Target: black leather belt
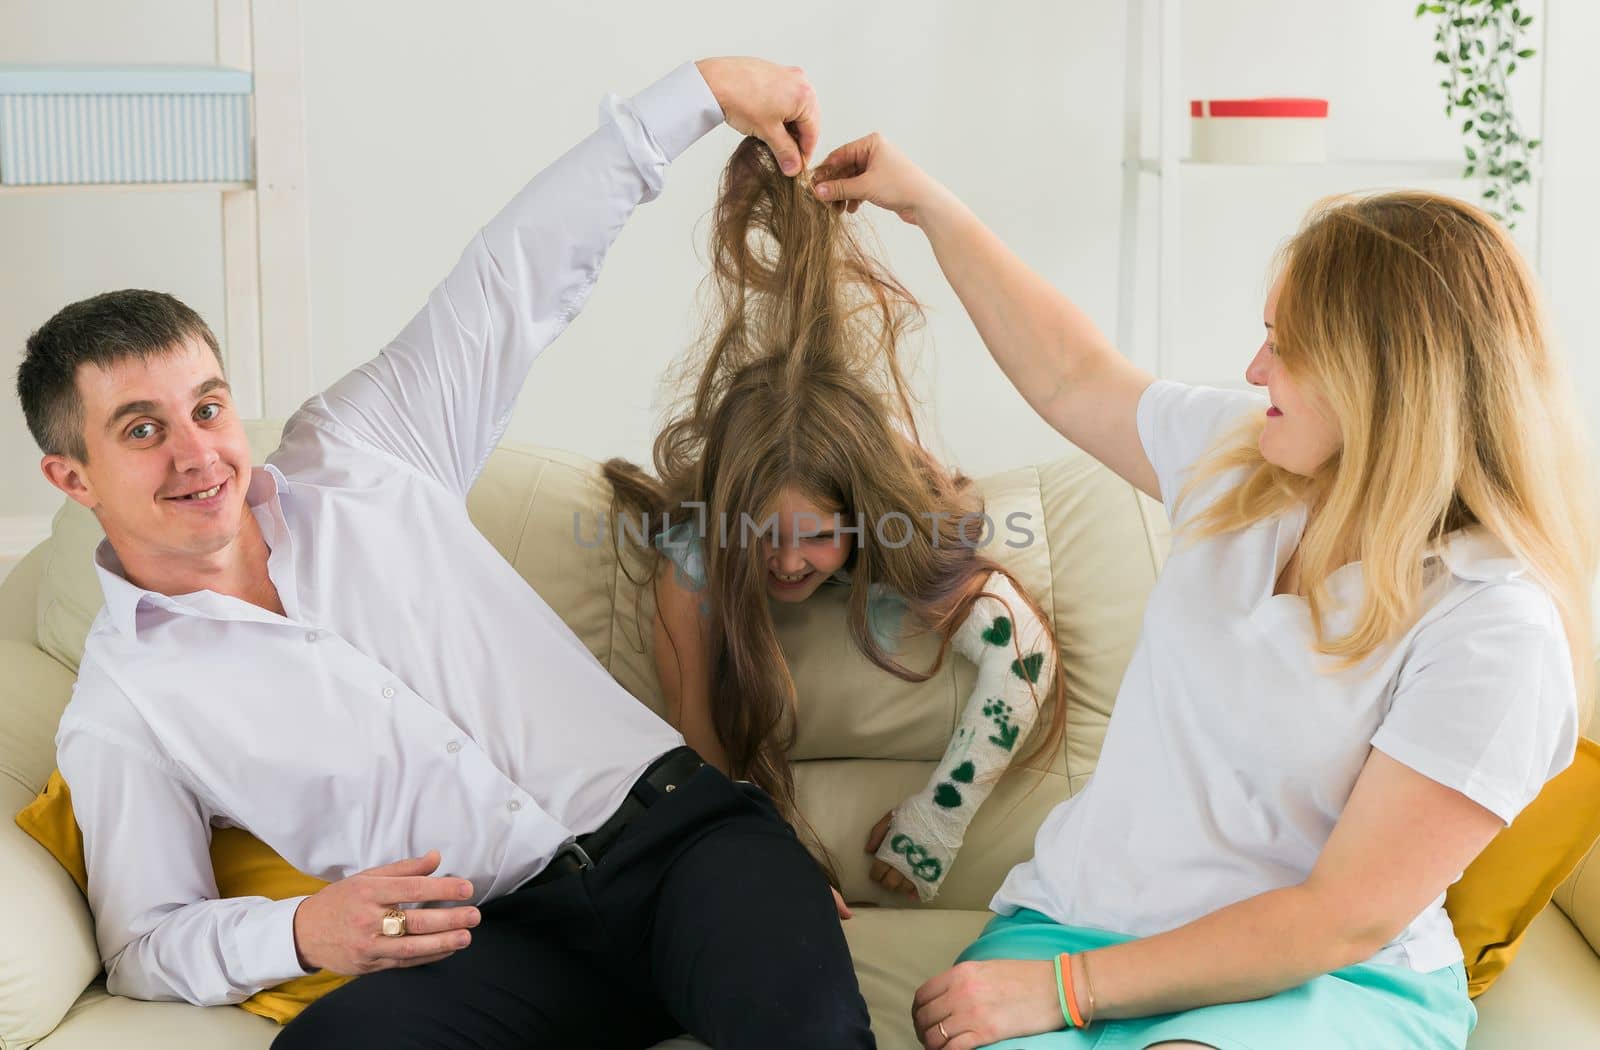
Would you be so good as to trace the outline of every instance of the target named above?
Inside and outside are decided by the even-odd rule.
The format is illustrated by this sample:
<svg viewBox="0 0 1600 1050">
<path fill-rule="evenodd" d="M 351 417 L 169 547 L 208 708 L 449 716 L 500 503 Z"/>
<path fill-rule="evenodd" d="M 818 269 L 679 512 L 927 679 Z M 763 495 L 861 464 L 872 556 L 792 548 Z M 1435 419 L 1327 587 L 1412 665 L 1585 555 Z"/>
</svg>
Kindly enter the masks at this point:
<svg viewBox="0 0 1600 1050">
<path fill-rule="evenodd" d="M 670 751 L 658 758 L 635 783 L 617 810 L 597 829 L 562 847 L 542 871 L 527 882 L 526 886 L 537 886 L 594 866 L 617 840 L 631 821 L 667 794 L 672 793 L 706 764 L 692 748 L 685 746 Z"/>
</svg>

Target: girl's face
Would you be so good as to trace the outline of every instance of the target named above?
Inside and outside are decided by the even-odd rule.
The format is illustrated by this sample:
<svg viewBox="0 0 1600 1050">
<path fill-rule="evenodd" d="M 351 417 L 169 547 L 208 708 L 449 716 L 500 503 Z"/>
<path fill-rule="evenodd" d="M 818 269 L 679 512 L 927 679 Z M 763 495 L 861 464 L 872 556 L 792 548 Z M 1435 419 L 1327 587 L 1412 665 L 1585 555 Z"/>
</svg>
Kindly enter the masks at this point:
<svg viewBox="0 0 1600 1050">
<path fill-rule="evenodd" d="M 837 510 L 820 506 L 795 487 L 785 486 L 779 492 L 770 513 L 777 513 L 777 542 L 773 541 L 771 529 L 762 533 L 761 542 L 768 594 L 776 601 L 800 602 L 811 596 L 825 580 L 844 565 L 852 552 L 853 536 L 841 532 Z"/>
<path fill-rule="evenodd" d="M 1278 297 L 1282 285 L 1279 281 L 1269 293 L 1264 311 L 1265 339 L 1244 373 L 1248 382 L 1267 389 L 1271 402 L 1259 441 L 1260 452 L 1267 462 L 1298 475 L 1310 476 L 1342 448 L 1342 438 L 1338 426 L 1319 397 L 1312 391 L 1303 389 L 1282 365 L 1276 354 L 1274 327 Z"/>
</svg>

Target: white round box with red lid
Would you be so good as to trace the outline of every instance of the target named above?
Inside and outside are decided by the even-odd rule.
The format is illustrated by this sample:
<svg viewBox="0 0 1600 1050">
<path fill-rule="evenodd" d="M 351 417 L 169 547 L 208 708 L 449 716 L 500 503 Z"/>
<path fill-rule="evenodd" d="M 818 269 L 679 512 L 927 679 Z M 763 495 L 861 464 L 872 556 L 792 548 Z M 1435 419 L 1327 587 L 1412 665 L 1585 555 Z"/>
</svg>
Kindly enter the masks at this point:
<svg viewBox="0 0 1600 1050">
<path fill-rule="evenodd" d="M 1327 160 L 1326 133 L 1328 106 L 1327 99 L 1297 98 L 1260 98 L 1256 99 L 1200 100 L 1191 101 L 1192 161 L 1202 163 L 1321 163 Z"/>
</svg>

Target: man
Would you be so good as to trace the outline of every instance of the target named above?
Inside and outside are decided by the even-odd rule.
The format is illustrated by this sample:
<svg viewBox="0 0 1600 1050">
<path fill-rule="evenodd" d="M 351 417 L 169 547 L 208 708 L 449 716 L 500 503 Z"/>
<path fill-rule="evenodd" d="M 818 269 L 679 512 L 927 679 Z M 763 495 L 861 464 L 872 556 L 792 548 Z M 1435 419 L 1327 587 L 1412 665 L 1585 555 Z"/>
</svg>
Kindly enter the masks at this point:
<svg viewBox="0 0 1600 1050">
<path fill-rule="evenodd" d="M 751 59 L 713 59 L 682 67 L 629 101 L 607 100 L 601 128 L 539 175 L 478 235 L 420 313 L 383 352 L 298 410 L 265 467 L 253 468 L 210 330 L 181 302 L 153 292 L 115 292 L 66 307 L 30 338 L 18 388 L 50 482 L 95 512 L 108 536 L 95 555 L 105 596 L 56 743 L 85 840 L 90 900 L 112 993 L 225 1004 L 318 968 L 365 975 L 313 1005 L 279 1035 L 277 1047 L 647 1046 L 686 1029 L 718 1048 L 870 1047 L 873 1039 L 829 893 L 817 867 L 761 794 L 702 764 L 671 728 L 626 694 L 468 521 L 464 497 L 506 424 L 530 364 L 582 307 L 610 244 L 636 204 L 658 194 L 668 162 L 722 120 L 769 141 L 787 172 L 798 173 L 818 134 L 814 97 L 802 72 Z M 218 899 L 207 850 L 211 826 L 241 825 L 329 887 L 309 897 Z"/>
</svg>

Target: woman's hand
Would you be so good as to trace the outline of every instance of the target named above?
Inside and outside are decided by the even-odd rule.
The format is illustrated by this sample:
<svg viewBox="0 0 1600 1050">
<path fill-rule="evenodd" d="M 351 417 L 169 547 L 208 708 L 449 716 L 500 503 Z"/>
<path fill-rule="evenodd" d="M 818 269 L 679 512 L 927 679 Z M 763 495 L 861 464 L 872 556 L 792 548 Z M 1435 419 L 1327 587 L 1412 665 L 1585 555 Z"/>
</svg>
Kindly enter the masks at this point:
<svg viewBox="0 0 1600 1050">
<path fill-rule="evenodd" d="M 914 884 L 893 867 L 880 859 L 874 859 L 870 874 L 872 879 L 889 889 L 901 893 L 914 901 L 918 899 L 918 892 Z M 865 852 L 875 854 L 880 847 L 890 827 L 894 814 L 891 809 L 872 829 L 867 840 Z"/>
<path fill-rule="evenodd" d="M 925 1050 L 970 1050 L 1006 1039 L 1054 1031 L 1064 1027 L 1051 960 L 994 960 L 961 963 L 928 981 L 915 994 L 912 1015 L 915 1029 Z"/>
<path fill-rule="evenodd" d="M 816 144 L 820 125 L 816 94 L 800 67 L 784 67 L 756 58 L 713 58 L 697 61 L 696 66 L 724 112 L 725 121 L 738 132 L 761 138 L 772 150 L 784 175 L 795 176 L 803 171 Z"/>
<path fill-rule="evenodd" d="M 905 222 L 922 225 L 928 208 L 949 197 L 948 192 L 878 133 L 873 133 L 834 149 L 813 173 L 813 190 L 818 199 L 843 203 L 853 213 L 864 200 L 894 212 Z"/>
</svg>

